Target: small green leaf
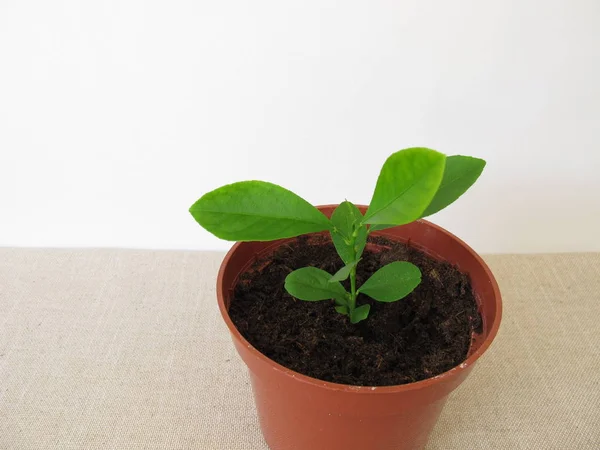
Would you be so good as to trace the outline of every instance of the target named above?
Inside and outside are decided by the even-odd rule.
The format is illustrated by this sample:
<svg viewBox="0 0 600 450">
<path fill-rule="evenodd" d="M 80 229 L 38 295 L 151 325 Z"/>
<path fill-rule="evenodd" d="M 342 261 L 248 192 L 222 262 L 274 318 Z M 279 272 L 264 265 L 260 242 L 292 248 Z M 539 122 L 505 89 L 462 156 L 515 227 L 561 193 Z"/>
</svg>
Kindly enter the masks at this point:
<svg viewBox="0 0 600 450">
<path fill-rule="evenodd" d="M 349 295 L 347 292 L 346 295 L 344 298 L 336 298 L 334 299 L 336 307 L 337 306 L 343 306 L 347 305 L 347 298 Z"/>
<path fill-rule="evenodd" d="M 353 310 L 350 316 L 350 319 L 351 323 L 355 324 L 367 318 L 369 314 L 370 310 L 370 306 L 369 304 L 365 304 L 358 307 Z"/>
<path fill-rule="evenodd" d="M 347 238 L 346 238 L 336 231 L 330 232 L 333 243 L 338 254 L 344 263 L 347 264 L 354 260 L 354 252 Z"/>
<path fill-rule="evenodd" d="M 310 301 L 314 301 L 325 300 L 334 298 L 345 302 L 346 296 L 346 291 L 342 285 L 338 282 L 330 283 L 331 274 L 323 270 L 313 267 L 305 267 L 296 270 L 288 274 L 285 280 L 285 289 L 293 296 L 301 300 Z"/>
<path fill-rule="evenodd" d="M 425 217 L 434 214 L 448 206 L 456 200 L 472 186 L 481 174 L 486 164 L 484 160 L 467 156 L 456 155 L 447 157 L 443 177 L 439 188 L 430 204 L 420 217 Z"/>
<path fill-rule="evenodd" d="M 337 252 L 346 265 L 358 258 L 355 255 L 355 249 L 352 248 L 351 243 L 353 233 L 362 219 L 362 215 L 357 207 L 350 202 L 344 201 L 335 209 L 331 217 L 331 223 L 333 227 L 331 234 L 332 240 Z"/>
<path fill-rule="evenodd" d="M 207 230 L 222 239 L 236 241 L 266 241 L 297 236 L 302 234 L 326 230 L 331 228 L 330 222 L 325 215 L 305 200 L 290 191 L 272 183 L 260 181 L 245 181 L 227 185 L 207 193 L 191 206 L 190 212 L 196 221 Z"/>
<path fill-rule="evenodd" d="M 427 148 L 410 148 L 393 153 L 386 161 L 382 167 L 370 205 L 364 219 L 365 223 L 372 224 L 389 224 L 400 225 L 412 222 L 420 217 L 432 200 L 440 185 L 444 171 L 446 157 L 441 153 Z"/>
<path fill-rule="evenodd" d="M 340 306 L 336 306 L 335 309 L 338 313 L 345 315 L 349 315 L 348 308 L 346 305 L 342 305 Z"/>
<path fill-rule="evenodd" d="M 357 259 L 361 257 L 364 249 L 367 243 L 368 231 L 367 227 L 363 225 L 358 229 L 355 244 L 355 256 Z"/>
<path fill-rule="evenodd" d="M 360 259 L 355 261 L 354 261 L 346 265 L 339 270 L 331 277 L 329 281 L 330 283 L 338 281 L 343 281 L 347 279 L 350 274 L 351 270 L 355 267 L 356 267 Z"/>
<path fill-rule="evenodd" d="M 354 230 L 355 224 L 361 221 L 363 216 L 360 211 L 355 205 L 348 201 L 344 201 L 333 211 L 331 218 L 331 223 L 345 238 L 350 238 Z"/>
<path fill-rule="evenodd" d="M 411 263 L 402 261 L 397 261 L 386 265 L 378 270 L 359 288 L 358 292 L 365 294 L 378 301 L 383 302 L 391 302 L 396 301 L 404 297 L 413 291 L 419 284 L 421 280 L 421 272 L 418 267 Z"/>
</svg>

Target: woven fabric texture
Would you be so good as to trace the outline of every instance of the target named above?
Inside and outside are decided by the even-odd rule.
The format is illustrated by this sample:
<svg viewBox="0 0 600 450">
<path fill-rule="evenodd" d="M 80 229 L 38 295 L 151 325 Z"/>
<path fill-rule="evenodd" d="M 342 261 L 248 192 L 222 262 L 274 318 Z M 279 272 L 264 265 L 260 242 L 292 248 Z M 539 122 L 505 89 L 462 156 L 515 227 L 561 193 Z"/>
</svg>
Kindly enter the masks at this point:
<svg viewBox="0 0 600 450">
<path fill-rule="evenodd" d="M 215 302 L 215 278 L 223 253 L 161 251 L 0 249 L 0 450 L 55 449 L 154 449 L 267 450 L 259 430 L 246 370 L 236 354 Z M 502 255 L 485 257 L 499 281 L 504 301 L 503 323 L 494 344 L 478 363 L 469 379 L 451 395 L 427 449 L 544 449 L 600 449 L 600 254 L 562 254 L 558 255 Z"/>
</svg>

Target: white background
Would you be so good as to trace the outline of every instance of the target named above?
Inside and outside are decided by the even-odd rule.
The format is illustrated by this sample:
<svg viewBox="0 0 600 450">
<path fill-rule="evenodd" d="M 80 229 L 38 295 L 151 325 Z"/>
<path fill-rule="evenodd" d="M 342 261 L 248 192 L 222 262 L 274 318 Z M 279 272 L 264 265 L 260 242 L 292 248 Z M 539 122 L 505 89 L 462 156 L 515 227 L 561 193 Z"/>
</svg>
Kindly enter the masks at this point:
<svg viewBox="0 0 600 450">
<path fill-rule="evenodd" d="M 489 164 L 476 187 L 452 207 L 432 218 L 484 252 L 600 251 L 600 0 L 313 1 L 152 1 L 0 0 L 0 246 L 99 246 L 220 249 L 229 247 L 197 226 L 186 210 L 200 195 L 223 184 L 246 179 L 262 179 L 281 184 L 316 204 L 339 202 L 345 198 L 357 203 L 368 203 L 381 164 L 392 151 L 411 146 L 426 146 L 448 153 L 484 157 Z"/>
</svg>

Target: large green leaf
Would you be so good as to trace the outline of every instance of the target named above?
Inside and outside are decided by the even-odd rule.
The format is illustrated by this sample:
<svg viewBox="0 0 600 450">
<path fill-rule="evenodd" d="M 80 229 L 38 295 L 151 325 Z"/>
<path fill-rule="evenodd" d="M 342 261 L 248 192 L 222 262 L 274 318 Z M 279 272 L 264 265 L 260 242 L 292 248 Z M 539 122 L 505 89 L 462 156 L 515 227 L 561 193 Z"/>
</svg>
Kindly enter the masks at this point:
<svg viewBox="0 0 600 450">
<path fill-rule="evenodd" d="M 358 292 L 365 294 L 378 301 L 383 302 L 391 302 L 396 301 L 404 297 L 414 290 L 419 284 L 421 280 L 421 273 L 418 267 L 411 263 L 402 261 L 397 261 L 386 265 L 378 270 L 359 288 Z"/>
<path fill-rule="evenodd" d="M 337 299 L 341 302 L 345 302 L 347 293 L 343 286 L 338 282 L 330 282 L 331 276 L 328 272 L 314 267 L 305 267 L 292 272 L 285 278 L 285 289 L 293 296 L 301 300 L 310 301 L 315 301 L 331 299 Z"/>
<path fill-rule="evenodd" d="M 398 225 L 386 224 L 374 224 L 376 225 L 371 225 L 369 229 L 369 232 L 373 232 L 382 230 L 397 226 Z"/>
<path fill-rule="evenodd" d="M 412 222 L 420 217 L 432 200 L 442 180 L 446 158 L 443 154 L 430 149 L 422 148 L 410 148 L 393 153 L 386 161 L 381 170 L 371 202 L 365 217 L 365 223 L 374 224 L 389 224 L 400 225 Z"/>
<path fill-rule="evenodd" d="M 302 234 L 327 230 L 331 225 L 326 216 L 308 202 L 292 192 L 277 185 L 261 181 L 245 181 L 227 185 L 207 193 L 191 206 L 190 213 L 201 226 L 221 239 L 236 241 L 266 241 L 297 236 Z"/>
<path fill-rule="evenodd" d="M 442 180 L 438 190 L 433 199 L 421 216 L 424 217 L 431 215 L 441 210 L 456 200 L 467 191 L 470 186 L 474 184 L 481 174 L 486 164 L 484 160 L 467 156 L 455 155 L 446 158 L 446 164 Z"/>
</svg>

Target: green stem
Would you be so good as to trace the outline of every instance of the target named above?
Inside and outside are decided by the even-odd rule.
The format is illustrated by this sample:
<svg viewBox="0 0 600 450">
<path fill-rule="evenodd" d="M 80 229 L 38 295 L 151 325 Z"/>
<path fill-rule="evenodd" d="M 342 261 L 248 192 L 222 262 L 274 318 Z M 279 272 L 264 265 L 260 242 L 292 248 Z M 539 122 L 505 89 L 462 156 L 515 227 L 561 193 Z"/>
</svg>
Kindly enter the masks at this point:
<svg viewBox="0 0 600 450">
<path fill-rule="evenodd" d="M 356 300 L 357 296 L 356 287 L 356 266 L 354 266 L 351 271 L 350 274 L 351 294 L 349 303 L 348 308 L 351 315 L 356 306 Z M 358 235 L 358 230 L 355 230 L 351 237 L 351 242 L 350 242 L 353 254 L 352 260 L 356 260 L 356 239 Z"/>
<path fill-rule="evenodd" d="M 351 271 L 350 275 L 351 291 L 351 295 L 349 303 L 349 309 L 350 313 L 355 310 L 356 304 L 356 299 L 357 295 L 356 290 L 356 267 L 354 267 Z"/>
</svg>

